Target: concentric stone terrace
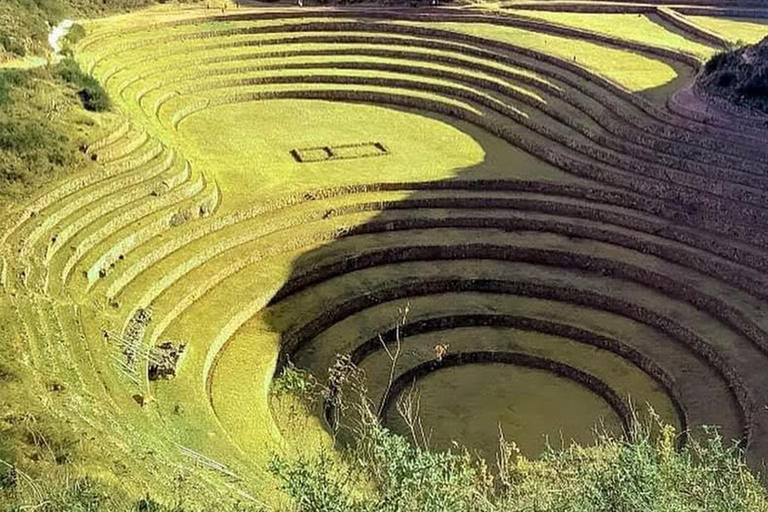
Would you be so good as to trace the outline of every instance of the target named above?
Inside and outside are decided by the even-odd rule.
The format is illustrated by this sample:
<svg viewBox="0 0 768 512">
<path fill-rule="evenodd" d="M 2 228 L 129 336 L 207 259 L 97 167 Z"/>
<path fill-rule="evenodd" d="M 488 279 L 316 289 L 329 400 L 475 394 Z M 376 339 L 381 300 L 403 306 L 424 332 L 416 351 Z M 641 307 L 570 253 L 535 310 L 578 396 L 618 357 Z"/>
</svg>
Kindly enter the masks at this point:
<svg viewBox="0 0 768 512">
<path fill-rule="evenodd" d="M 381 402 L 385 422 L 400 430 L 393 404 L 415 382 L 421 390 L 421 414 L 437 448 L 458 440 L 491 456 L 498 424 L 531 455 L 549 439 L 589 441 L 595 423 L 619 433 L 629 421 L 630 405 L 645 411 L 645 404 L 682 430 L 717 424 L 726 438 L 742 440 L 753 463 L 768 457 L 768 420 L 762 409 L 768 398 L 768 276 L 768 153 L 764 130 L 715 125 L 672 93 L 691 80 L 703 60 L 725 44 L 725 38 L 669 8 L 613 8 L 615 17 L 638 17 L 638 33 L 623 38 L 551 10 L 487 13 L 477 10 L 243 10 L 219 16 L 173 15 L 151 27 L 135 17 L 91 24 L 76 53 L 81 65 L 104 83 L 122 112 L 112 134 L 87 149 L 102 171 L 77 177 L 42 193 L 7 219 L 2 232 L 2 299 L 19 317 L 18 339 L 44 387 L 50 377 L 70 383 L 56 409 L 85 432 L 99 431 L 134 478 L 165 478 L 183 464 L 205 486 L 231 485 L 245 492 L 257 484 L 241 479 L 297 435 L 280 429 L 268 407 L 268 388 L 277 366 L 289 358 L 324 379 L 338 354 L 348 354 L 366 372 L 374 400 Z M 149 382 L 154 347 L 169 341 L 187 344 L 176 377 L 171 381 Z M 400 344 L 394 368 L 391 349 Z"/>
</svg>

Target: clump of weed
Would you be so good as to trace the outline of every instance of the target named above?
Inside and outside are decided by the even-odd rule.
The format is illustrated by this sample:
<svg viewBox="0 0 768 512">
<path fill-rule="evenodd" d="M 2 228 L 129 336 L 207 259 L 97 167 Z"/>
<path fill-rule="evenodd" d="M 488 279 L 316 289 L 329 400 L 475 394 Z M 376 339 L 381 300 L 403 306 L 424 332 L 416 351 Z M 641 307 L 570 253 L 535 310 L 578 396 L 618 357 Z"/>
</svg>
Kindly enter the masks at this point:
<svg viewBox="0 0 768 512">
<path fill-rule="evenodd" d="M 293 364 L 288 364 L 281 372 L 279 376 L 273 379 L 270 392 L 274 395 L 278 395 L 284 393 L 306 398 L 312 390 L 316 389 L 318 385 L 317 381 L 311 373 L 306 370 L 295 367 Z"/>
<path fill-rule="evenodd" d="M 74 23 L 65 37 L 65 42 L 70 45 L 74 45 L 81 40 L 86 36 L 86 31 L 84 27 L 78 23 Z"/>
<path fill-rule="evenodd" d="M 24 45 L 15 37 L 9 34 L 4 33 L 0 33 L 0 49 L 4 52 L 20 57 L 24 57 L 26 54 L 26 49 Z"/>
<path fill-rule="evenodd" d="M 25 87 L 29 85 L 29 80 L 28 73 L 17 70 L 6 70 L 4 71 L 0 71 L 0 109 L 11 101 L 11 92 L 14 88 Z"/>
</svg>

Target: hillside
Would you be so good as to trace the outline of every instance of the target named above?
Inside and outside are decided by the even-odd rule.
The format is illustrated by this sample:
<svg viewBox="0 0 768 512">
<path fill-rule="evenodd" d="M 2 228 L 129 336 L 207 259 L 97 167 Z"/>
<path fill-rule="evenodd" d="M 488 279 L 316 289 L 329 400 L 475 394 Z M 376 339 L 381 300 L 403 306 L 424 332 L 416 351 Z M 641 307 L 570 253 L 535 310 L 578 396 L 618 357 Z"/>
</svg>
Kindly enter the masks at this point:
<svg viewBox="0 0 768 512">
<path fill-rule="evenodd" d="M 724 100 L 735 106 L 758 110 L 768 114 L 768 36 L 758 43 L 718 54 L 708 61 L 697 81 L 700 90 L 711 96 Z"/>
<path fill-rule="evenodd" d="M 766 512 L 768 499 L 761 470 L 768 459 L 768 318 L 768 192 L 766 130 L 697 118 L 698 110 L 671 98 L 690 85 L 710 58 L 744 35 L 768 34 L 768 19 L 725 0 L 668 5 L 583 1 L 428 7 L 313 4 L 156 5 L 112 16 L 89 4 L 12 3 L 11 52 L 45 52 L 42 28 L 66 15 L 82 16 L 62 62 L 0 73 L 0 511 L 89 512 L 266 512 L 668 512 Z M 104 8 L 120 11 L 131 4 L 107 3 Z"/>
<path fill-rule="evenodd" d="M 33 54 L 39 55 L 47 51 L 47 37 L 52 27 L 65 18 L 93 17 L 118 12 L 122 12 L 155 3 L 154 0 L 0 0 L 0 63 L 11 59 Z"/>
</svg>

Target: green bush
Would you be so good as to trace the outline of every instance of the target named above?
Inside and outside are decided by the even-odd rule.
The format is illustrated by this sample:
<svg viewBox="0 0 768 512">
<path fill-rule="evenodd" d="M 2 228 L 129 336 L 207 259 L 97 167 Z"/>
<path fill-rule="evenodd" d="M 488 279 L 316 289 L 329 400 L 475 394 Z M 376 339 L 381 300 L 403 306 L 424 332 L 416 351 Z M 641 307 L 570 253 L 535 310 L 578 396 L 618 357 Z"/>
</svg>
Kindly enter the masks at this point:
<svg viewBox="0 0 768 512">
<path fill-rule="evenodd" d="M 365 398 L 366 388 L 353 372 L 344 371 L 336 405 L 343 410 L 339 439 L 344 440 L 336 457 L 325 453 L 295 458 L 276 457 L 269 467 L 293 502 L 293 510 L 304 512 L 601 512 L 755 512 L 768 510 L 768 494 L 746 464 L 741 449 L 734 445 L 726 445 L 715 429 L 704 429 L 700 436 L 701 441 L 691 440 L 679 451 L 675 429 L 658 421 L 641 424 L 635 419 L 631 432 L 622 437 L 599 433 L 593 446 L 570 445 L 558 449 L 550 448 L 538 459 L 524 458 L 514 444 L 501 439 L 495 468 L 461 448 L 445 452 L 429 451 L 419 440 L 417 425 L 413 430 L 413 443 L 382 427 L 370 401 Z"/>
<path fill-rule="evenodd" d="M 70 58 L 61 61 L 58 65 L 58 72 L 63 80 L 79 89 L 77 93 L 84 107 L 88 110 L 98 112 L 109 110 L 111 107 L 111 103 L 106 91 L 95 78 L 82 72 L 77 62 Z"/>
<path fill-rule="evenodd" d="M 111 108 L 111 102 L 106 92 L 102 87 L 95 79 L 88 77 L 82 89 L 78 91 L 78 95 L 82 102 L 84 107 L 88 110 L 96 112 L 106 111 Z"/>
<path fill-rule="evenodd" d="M 729 54 L 725 52 L 719 52 L 713 56 L 706 62 L 704 67 L 705 73 L 710 74 L 718 70 L 726 63 L 729 58 Z"/>
<path fill-rule="evenodd" d="M 0 161 L 0 182 L 22 182 L 30 185 L 34 180 L 34 175 L 45 175 L 52 174 L 57 169 L 74 163 L 75 158 L 64 134 L 56 131 L 51 124 L 33 119 L 10 119 L 0 115 L 0 145 L 2 149 Z"/>
<path fill-rule="evenodd" d="M 57 71 L 60 77 L 66 82 L 72 84 L 79 85 L 82 81 L 85 75 L 81 70 L 75 59 L 68 58 L 61 61 L 57 66 Z"/>
<path fill-rule="evenodd" d="M 739 88 L 738 92 L 743 95 L 755 100 L 760 100 L 761 98 L 764 102 L 768 97 L 768 68 L 767 68 L 749 78 L 744 85 Z"/>
<path fill-rule="evenodd" d="M 4 33 L 0 33 L 0 45 L 3 51 L 22 57 L 26 55 L 26 48 L 13 37 L 9 35 Z"/>
<path fill-rule="evenodd" d="M 0 109 L 10 101 L 11 91 L 14 87 L 20 87 L 27 86 L 29 83 L 28 75 L 22 71 L 10 70 L 3 71 L 0 71 Z"/>
<path fill-rule="evenodd" d="M 768 112 L 768 38 L 755 45 L 737 45 L 728 51 L 720 53 L 712 57 L 704 66 L 704 71 L 698 78 L 698 86 L 710 95 L 724 99 L 735 105 L 740 105 Z"/>
<path fill-rule="evenodd" d="M 69 44 L 75 44 L 86 36 L 86 29 L 81 25 L 76 23 L 72 25 L 72 26 L 64 39 Z"/>
<path fill-rule="evenodd" d="M 296 368 L 294 365 L 290 364 L 283 369 L 281 374 L 272 381 L 271 393 L 277 395 L 282 393 L 286 393 L 302 397 L 307 396 L 311 389 L 317 386 L 317 381 L 311 373 L 305 370 Z"/>
</svg>

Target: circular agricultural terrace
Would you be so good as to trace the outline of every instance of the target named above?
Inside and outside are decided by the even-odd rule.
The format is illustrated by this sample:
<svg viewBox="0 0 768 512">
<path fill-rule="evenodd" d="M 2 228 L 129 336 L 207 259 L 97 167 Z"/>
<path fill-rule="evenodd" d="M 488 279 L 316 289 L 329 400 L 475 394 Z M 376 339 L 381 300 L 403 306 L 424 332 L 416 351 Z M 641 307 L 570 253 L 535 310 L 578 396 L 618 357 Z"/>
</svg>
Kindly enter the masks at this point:
<svg viewBox="0 0 768 512">
<path fill-rule="evenodd" d="M 269 408 L 269 382 L 286 359 L 324 379 L 339 354 L 348 354 L 363 370 L 386 425 L 405 433 L 394 403 L 415 384 L 420 391 L 422 420 L 436 448 L 449 448 L 454 439 L 492 458 L 499 426 L 531 456 L 548 442 L 591 441 L 595 424 L 619 434 L 630 421 L 631 409 L 652 406 L 661 419 L 695 436 L 702 425 L 717 425 L 725 439 L 740 440 L 753 464 L 768 457 L 768 371 L 768 276 L 768 151 L 765 130 L 724 125 L 673 93 L 692 80 L 702 62 L 726 44 L 716 31 L 690 20 L 716 16 L 718 7 L 589 7 L 610 17 L 637 16 L 637 32 L 620 37 L 551 6 L 489 14 L 473 9 L 411 10 L 242 10 L 222 15 L 168 16 L 152 26 L 135 17 L 91 23 L 75 54 L 81 65 L 105 84 L 121 112 L 112 134 L 87 149 L 102 171 L 74 178 L 45 192 L 4 221 L 0 266 L 3 299 L 18 318 L 19 336 L 43 390 L 51 378 L 68 383 L 67 396 L 52 399 L 61 416 L 111 442 L 131 478 L 163 478 L 183 465 L 212 490 L 221 483 L 248 490 L 241 478 L 278 449 L 323 437 L 322 418 L 308 418 L 299 432 Z M 158 345 L 186 344 L 174 379 L 155 381 Z M 393 369 L 390 356 L 397 344 L 401 349 Z"/>
</svg>

